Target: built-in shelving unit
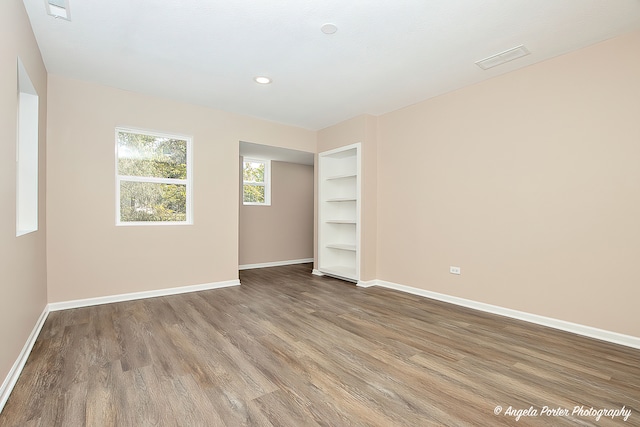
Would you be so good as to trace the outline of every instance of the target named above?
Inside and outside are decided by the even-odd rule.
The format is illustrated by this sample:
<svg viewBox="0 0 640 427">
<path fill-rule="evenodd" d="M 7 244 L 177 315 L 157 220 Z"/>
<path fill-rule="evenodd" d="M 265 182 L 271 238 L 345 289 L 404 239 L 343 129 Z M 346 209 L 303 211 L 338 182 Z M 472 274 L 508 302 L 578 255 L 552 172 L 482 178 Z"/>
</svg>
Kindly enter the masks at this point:
<svg viewBox="0 0 640 427">
<path fill-rule="evenodd" d="M 319 184 L 318 238 L 318 269 L 321 273 L 357 282 L 359 278 L 360 250 L 360 185 L 361 179 L 360 169 L 361 145 L 359 143 L 324 152 L 319 154 L 318 172 Z"/>
</svg>

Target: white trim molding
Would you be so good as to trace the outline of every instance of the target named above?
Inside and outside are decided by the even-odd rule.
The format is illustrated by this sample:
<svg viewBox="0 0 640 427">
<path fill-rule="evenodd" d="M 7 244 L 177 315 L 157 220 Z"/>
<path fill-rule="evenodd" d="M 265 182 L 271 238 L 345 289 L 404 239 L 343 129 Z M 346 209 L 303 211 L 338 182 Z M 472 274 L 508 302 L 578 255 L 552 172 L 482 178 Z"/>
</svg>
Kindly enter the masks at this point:
<svg viewBox="0 0 640 427">
<path fill-rule="evenodd" d="M 16 361 L 10 370 L 1 387 L 0 388 L 0 411 L 1 413 L 25 365 L 38 336 L 49 314 L 50 309 L 46 306 L 37 321 L 23 348 Z"/>
<path fill-rule="evenodd" d="M 584 336 L 617 344 L 633 348 L 640 349 L 640 338 L 579 324 L 520 311 L 471 300 L 439 293 L 386 281 L 380 280 L 374 280 L 367 282 L 368 286 L 379 286 L 461 306 L 481 311 L 525 321 Z M 362 286 L 359 282 L 357 286 Z"/>
<path fill-rule="evenodd" d="M 279 261 L 262 263 L 250 264 L 239 265 L 239 270 L 243 270 L 261 268 L 282 266 L 298 264 L 310 263 L 314 261 L 313 258 L 306 258 L 302 259 Z"/>
<path fill-rule="evenodd" d="M 185 293 L 216 289 L 235 286 L 239 286 L 241 282 L 237 279 L 225 281 L 203 284 L 186 286 L 139 292 L 115 295 L 91 298 L 51 303 L 48 305 L 49 311 L 56 311 L 74 308 L 78 308 L 133 300 L 180 294 Z"/>
<path fill-rule="evenodd" d="M 378 281 L 376 280 L 370 280 L 368 281 L 358 281 L 356 284 L 356 286 L 364 288 L 366 288 L 378 285 Z"/>
<path fill-rule="evenodd" d="M 326 275 L 317 269 L 313 269 L 312 272 L 313 275 L 319 276 L 323 276 Z"/>
</svg>

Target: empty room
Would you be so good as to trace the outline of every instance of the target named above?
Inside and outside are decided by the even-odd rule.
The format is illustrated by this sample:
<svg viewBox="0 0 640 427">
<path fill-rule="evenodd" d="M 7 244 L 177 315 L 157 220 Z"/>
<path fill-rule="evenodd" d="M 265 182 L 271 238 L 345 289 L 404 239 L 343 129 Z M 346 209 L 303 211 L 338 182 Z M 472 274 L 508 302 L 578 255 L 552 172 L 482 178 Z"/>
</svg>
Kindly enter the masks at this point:
<svg viewBox="0 0 640 427">
<path fill-rule="evenodd" d="M 447 0 L 153 1 L 4 0 L 0 23 L 0 184 L 3 206 L 0 222 L 0 426 L 640 426 L 640 2 L 636 0 Z"/>
</svg>

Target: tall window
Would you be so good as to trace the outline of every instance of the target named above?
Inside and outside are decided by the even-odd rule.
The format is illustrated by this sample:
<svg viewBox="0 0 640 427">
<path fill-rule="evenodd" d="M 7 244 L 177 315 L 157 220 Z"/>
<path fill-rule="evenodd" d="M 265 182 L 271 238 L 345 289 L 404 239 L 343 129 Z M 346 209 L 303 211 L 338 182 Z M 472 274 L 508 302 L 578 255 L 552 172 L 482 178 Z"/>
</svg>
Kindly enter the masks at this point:
<svg viewBox="0 0 640 427">
<path fill-rule="evenodd" d="M 18 81 L 18 106 L 17 110 L 18 118 L 16 162 L 16 237 L 38 230 L 38 112 L 39 98 L 36 91 L 22 62 L 18 59 L 17 63 Z"/>
<path fill-rule="evenodd" d="M 164 224 L 192 224 L 191 169 L 191 139 L 186 137 L 119 128 L 116 131 L 117 170 L 117 225 Z"/>
<path fill-rule="evenodd" d="M 265 160 L 251 159 L 245 158 L 243 161 L 243 205 L 263 205 L 267 206 L 271 204 L 270 195 L 270 160 Z"/>
</svg>

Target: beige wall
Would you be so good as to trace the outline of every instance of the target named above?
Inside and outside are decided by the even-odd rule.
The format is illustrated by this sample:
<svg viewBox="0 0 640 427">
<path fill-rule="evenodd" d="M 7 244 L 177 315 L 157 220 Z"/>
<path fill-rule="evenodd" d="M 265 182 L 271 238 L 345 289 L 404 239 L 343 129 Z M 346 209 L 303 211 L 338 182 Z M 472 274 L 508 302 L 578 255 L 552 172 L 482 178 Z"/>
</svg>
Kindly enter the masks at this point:
<svg viewBox="0 0 640 427">
<path fill-rule="evenodd" d="M 356 143 L 361 143 L 362 152 L 361 157 L 362 188 L 361 195 L 361 228 L 360 281 L 366 281 L 375 279 L 377 275 L 376 265 L 377 249 L 377 185 L 378 151 L 377 118 L 370 115 L 361 115 L 319 131 L 317 143 L 318 153 Z M 317 197 L 316 197 L 314 238 L 317 243 Z M 317 244 L 314 251 L 315 265 L 317 269 Z M 317 172 L 314 181 L 317 195 Z"/>
<path fill-rule="evenodd" d="M 315 151 L 315 132 L 240 116 L 210 109 L 49 75 L 49 108 L 48 211 L 49 301 L 54 302 L 232 280 L 238 278 L 238 161 L 240 140 L 307 151 Z M 193 136 L 194 164 L 194 226 L 161 226 L 115 227 L 115 187 L 114 130 L 115 126 L 125 126 Z"/>
<path fill-rule="evenodd" d="M 378 275 L 379 279 L 640 337 L 640 318 L 636 312 L 640 291 L 640 127 L 640 35 L 639 31 L 453 92 L 383 116 L 379 118 L 379 150 Z M 450 275 L 449 265 L 461 266 L 462 276 Z"/>
<path fill-rule="evenodd" d="M 0 196 L 2 200 L 2 209 L 0 215 L 0 383 L 2 383 L 17 359 L 47 302 L 46 275 L 46 207 L 46 146 L 47 82 L 46 71 L 22 2 L 18 0 L 3 1 L 3 10 L 0 16 L 0 142 L 2 149 L 0 160 Z M 39 96 L 39 231 L 16 238 L 16 171 L 17 75 L 17 59 L 19 55 Z"/>
<path fill-rule="evenodd" d="M 314 166 L 275 161 L 271 161 L 271 206 L 243 205 L 240 201 L 239 232 L 239 265 L 306 259 L 313 258 L 314 244 L 313 240 L 314 174 Z"/>
</svg>

